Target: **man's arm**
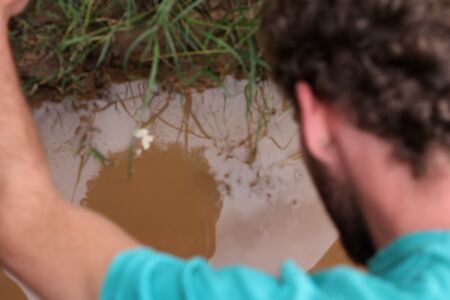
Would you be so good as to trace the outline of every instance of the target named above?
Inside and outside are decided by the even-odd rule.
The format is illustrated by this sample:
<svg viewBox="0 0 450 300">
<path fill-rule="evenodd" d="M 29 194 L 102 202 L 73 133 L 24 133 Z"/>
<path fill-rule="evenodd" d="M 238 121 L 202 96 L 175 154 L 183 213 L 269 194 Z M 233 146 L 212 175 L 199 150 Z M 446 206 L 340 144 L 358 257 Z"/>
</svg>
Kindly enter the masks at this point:
<svg viewBox="0 0 450 300">
<path fill-rule="evenodd" d="M 9 269 L 41 296 L 46 299 L 96 299 L 104 274 L 111 259 L 118 251 L 139 245 L 136 241 L 113 224 L 101 217 L 84 209 L 74 207 L 63 201 L 51 182 L 46 160 L 30 113 L 20 89 L 8 41 L 7 23 L 10 15 L 20 8 L 24 1 L 8 0 L 0 0 L 0 178 L 0 263 Z"/>
</svg>

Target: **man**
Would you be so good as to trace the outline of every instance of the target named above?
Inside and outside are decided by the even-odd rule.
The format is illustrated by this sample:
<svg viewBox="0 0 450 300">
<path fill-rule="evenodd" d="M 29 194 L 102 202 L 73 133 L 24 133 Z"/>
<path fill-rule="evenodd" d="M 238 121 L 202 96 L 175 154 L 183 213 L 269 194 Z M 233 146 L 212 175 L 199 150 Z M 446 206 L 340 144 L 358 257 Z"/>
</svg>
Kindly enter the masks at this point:
<svg viewBox="0 0 450 300">
<path fill-rule="evenodd" d="M 19 0 L 0 0 L 1 21 L 0 34 L 0 160 L 0 261 L 45 299 L 233 299 L 449 299 L 450 292 L 450 0 L 271 0 L 266 7 L 262 27 L 275 78 L 289 97 L 297 103 L 302 127 L 302 137 L 308 153 L 308 162 L 329 213 L 335 222 L 350 255 L 357 261 L 367 265 L 368 273 L 341 267 L 309 275 L 288 262 L 282 268 L 278 278 L 248 268 L 236 266 L 214 270 L 202 258 L 184 261 L 146 248 L 108 221 L 88 211 L 71 206 L 61 199 L 52 184 L 34 126 L 19 87 L 7 40 L 7 20 L 25 4 Z"/>
</svg>

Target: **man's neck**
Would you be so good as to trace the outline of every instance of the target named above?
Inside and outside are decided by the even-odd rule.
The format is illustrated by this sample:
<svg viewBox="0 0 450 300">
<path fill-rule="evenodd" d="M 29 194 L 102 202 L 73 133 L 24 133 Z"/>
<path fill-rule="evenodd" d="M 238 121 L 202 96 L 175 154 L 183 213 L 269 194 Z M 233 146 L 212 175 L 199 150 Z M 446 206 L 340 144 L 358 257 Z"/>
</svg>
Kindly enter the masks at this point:
<svg viewBox="0 0 450 300">
<path fill-rule="evenodd" d="M 374 135 L 347 125 L 343 125 L 335 133 L 336 142 L 344 162 L 348 179 L 352 182 L 360 195 L 360 204 L 377 247 L 381 248 L 396 238 L 409 232 L 450 228 L 450 153 L 443 150 L 436 150 L 430 151 L 427 161 L 427 170 L 423 176 L 415 176 L 409 163 L 398 159 L 394 154 L 390 143 Z"/>
<path fill-rule="evenodd" d="M 436 229 L 450 229 L 450 165 L 449 154 L 441 149 L 429 152 L 426 172 L 419 177 L 415 176 L 406 162 L 396 162 L 394 157 L 384 160 L 386 164 L 380 164 L 379 169 L 374 172 L 380 177 L 373 182 L 382 182 L 382 185 L 376 185 L 371 189 L 373 201 L 368 202 L 366 213 L 371 230 L 378 245 L 383 246 L 393 239 L 404 234 L 412 232 Z"/>
</svg>

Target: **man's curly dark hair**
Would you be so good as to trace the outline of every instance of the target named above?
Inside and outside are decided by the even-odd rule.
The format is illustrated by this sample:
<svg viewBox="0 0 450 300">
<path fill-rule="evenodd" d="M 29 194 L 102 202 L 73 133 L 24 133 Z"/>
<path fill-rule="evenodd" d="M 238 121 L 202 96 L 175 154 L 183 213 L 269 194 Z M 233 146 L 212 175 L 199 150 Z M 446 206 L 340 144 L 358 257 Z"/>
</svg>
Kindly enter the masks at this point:
<svg viewBox="0 0 450 300">
<path fill-rule="evenodd" d="M 411 163 L 416 175 L 424 171 L 426 154 L 431 147 L 438 146 L 450 149 L 450 0 L 268 0 L 263 14 L 262 27 L 263 39 L 266 53 L 273 70 L 273 76 L 290 99 L 295 100 L 295 84 L 300 81 L 308 82 L 321 100 L 343 108 L 358 127 L 390 140 L 398 157 Z"/>
</svg>

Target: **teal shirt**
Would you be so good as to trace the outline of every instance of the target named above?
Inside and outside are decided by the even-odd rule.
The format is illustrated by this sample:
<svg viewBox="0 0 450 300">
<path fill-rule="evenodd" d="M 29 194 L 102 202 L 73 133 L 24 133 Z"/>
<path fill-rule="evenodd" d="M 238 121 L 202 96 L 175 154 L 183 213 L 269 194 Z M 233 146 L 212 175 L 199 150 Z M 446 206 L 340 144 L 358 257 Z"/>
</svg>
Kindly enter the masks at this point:
<svg viewBox="0 0 450 300">
<path fill-rule="evenodd" d="M 99 297 L 106 300 L 118 299 L 135 300 L 210 300 L 214 299 L 233 300 L 269 299 L 274 300 L 311 300 L 340 299 L 344 300 L 363 299 L 450 299 L 450 231 L 429 231 L 409 234 L 399 238 L 380 251 L 369 263 L 367 273 L 348 267 L 338 267 L 312 274 L 302 271 L 291 261 L 284 263 L 279 276 L 275 277 L 260 271 L 241 266 L 230 266 L 216 269 L 211 267 L 204 259 L 196 258 L 185 261 L 166 254 L 143 248 L 125 251 L 116 256 L 109 267 Z"/>
</svg>

